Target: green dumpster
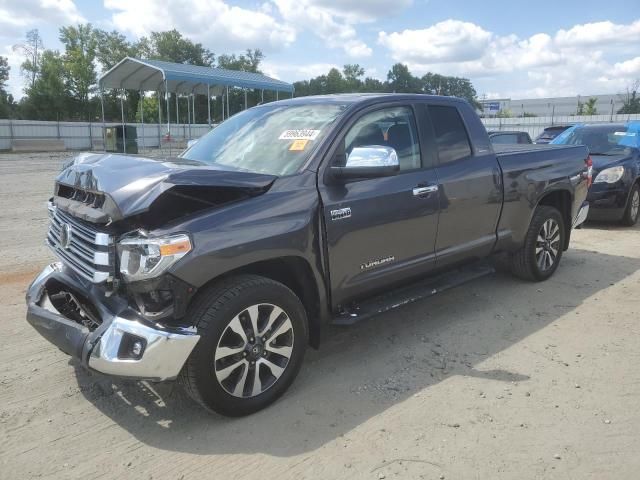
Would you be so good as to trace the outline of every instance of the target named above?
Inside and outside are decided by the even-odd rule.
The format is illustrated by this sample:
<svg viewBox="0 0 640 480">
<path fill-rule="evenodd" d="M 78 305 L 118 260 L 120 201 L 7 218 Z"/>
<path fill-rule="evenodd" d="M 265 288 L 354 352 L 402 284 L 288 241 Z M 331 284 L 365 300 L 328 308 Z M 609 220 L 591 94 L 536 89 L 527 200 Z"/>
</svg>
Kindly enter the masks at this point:
<svg viewBox="0 0 640 480">
<path fill-rule="evenodd" d="M 126 153 L 138 154 L 137 135 L 137 130 L 135 126 L 124 126 L 120 125 L 116 126 L 105 127 L 105 151 L 123 153 L 124 149 L 123 147 L 126 137 Z"/>
</svg>

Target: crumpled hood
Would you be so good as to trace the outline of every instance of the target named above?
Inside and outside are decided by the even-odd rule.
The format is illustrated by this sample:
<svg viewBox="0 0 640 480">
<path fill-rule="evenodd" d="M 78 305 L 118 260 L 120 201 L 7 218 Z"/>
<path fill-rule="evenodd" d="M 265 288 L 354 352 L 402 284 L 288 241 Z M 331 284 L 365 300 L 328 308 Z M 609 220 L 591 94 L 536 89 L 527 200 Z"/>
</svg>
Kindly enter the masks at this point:
<svg viewBox="0 0 640 480">
<path fill-rule="evenodd" d="M 162 195 L 176 186 L 213 189 L 242 189 L 252 195 L 263 193 L 268 189 L 277 177 L 269 175 L 239 171 L 223 170 L 201 162 L 180 158 L 152 158 L 119 154 L 101 154 L 85 153 L 77 155 L 72 162 L 66 165 L 56 179 L 57 183 L 79 190 L 95 193 L 105 193 L 106 200 L 101 208 L 102 214 L 86 220 L 102 223 L 118 220 L 145 212 Z M 56 204 L 62 204 L 72 213 L 84 218 L 88 207 L 79 202 L 55 196 Z"/>
</svg>

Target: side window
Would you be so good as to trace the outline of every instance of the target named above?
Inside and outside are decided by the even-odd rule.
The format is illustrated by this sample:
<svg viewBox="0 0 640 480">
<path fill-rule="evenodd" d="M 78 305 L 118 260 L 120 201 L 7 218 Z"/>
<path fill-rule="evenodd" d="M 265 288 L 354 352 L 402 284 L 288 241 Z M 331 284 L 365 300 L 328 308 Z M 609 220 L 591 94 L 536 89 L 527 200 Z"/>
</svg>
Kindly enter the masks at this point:
<svg viewBox="0 0 640 480">
<path fill-rule="evenodd" d="M 497 144 L 513 144 L 520 143 L 517 136 L 513 134 L 500 134 L 498 135 L 494 135 L 491 139 L 492 143 Z"/>
<path fill-rule="evenodd" d="M 434 127 L 440 165 L 456 161 L 462 159 L 471 155 L 471 149 L 469 139 L 465 128 L 461 118 L 456 108 L 444 106 L 430 105 L 429 110 L 432 123 Z"/>
<path fill-rule="evenodd" d="M 395 149 L 398 156 L 401 171 L 420 168 L 421 164 L 419 144 L 415 119 L 412 110 L 408 107 L 394 107 L 383 109 L 363 115 L 351 128 L 345 136 L 345 152 L 348 156 L 355 147 L 374 146 L 388 146 Z"/>
</svg>

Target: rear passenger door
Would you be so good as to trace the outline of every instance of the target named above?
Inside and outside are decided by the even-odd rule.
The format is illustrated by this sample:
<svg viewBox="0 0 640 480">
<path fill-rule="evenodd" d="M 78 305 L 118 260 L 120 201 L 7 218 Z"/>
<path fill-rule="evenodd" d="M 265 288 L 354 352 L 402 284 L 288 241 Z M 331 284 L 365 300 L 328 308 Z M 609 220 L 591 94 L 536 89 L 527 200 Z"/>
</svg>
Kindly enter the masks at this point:
<svg viewBox="0 0 640 480">
<path fill-rule="evenodd" d="M 496 240 L 496 228 L 502 205 L 502 196 L 501 173 L 495 154 L 489 149 L 475 152 L 467 128 L 458 106 L 447 104 L 428 104 L 427 110 L 430 120 L 428 129 L 425 133 L 429 147 L 434 150 L 437 158 L 436 174 L 439 184 L 440 211 L 435 251 L 438 267 L 455 263 L 475 257 L 484 257 L 490 253 Z"/>
</svg>

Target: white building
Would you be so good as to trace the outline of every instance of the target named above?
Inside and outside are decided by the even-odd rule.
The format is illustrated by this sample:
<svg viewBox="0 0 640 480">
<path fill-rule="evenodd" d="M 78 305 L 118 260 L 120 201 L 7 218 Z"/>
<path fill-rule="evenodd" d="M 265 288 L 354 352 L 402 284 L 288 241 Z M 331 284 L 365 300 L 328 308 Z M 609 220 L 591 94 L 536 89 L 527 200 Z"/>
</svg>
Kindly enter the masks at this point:
<svg viewBox="0 0 640 480">
<path fill-rule="evenodd" d="M 488 116 L 494 116 L 500 111 L 509 110 L 512 116 L 517 117 L 527 114 L 538 116 L 563 116 L 576 115 L 578 111 L 578 106 L 579 102 L 584 104 L 591 98 L 597 98 L 595 106 L 598 114 L 602 115 L 607 114 L 615 114 L 623 105 L 623 100 L 619 94 L 610 94 L 608 95 L 590 95 L 570 97 L 541 98 L 531 99 L 483 99 L 478 102 L 484 106 L 484 114 Z"/>
</svg>

